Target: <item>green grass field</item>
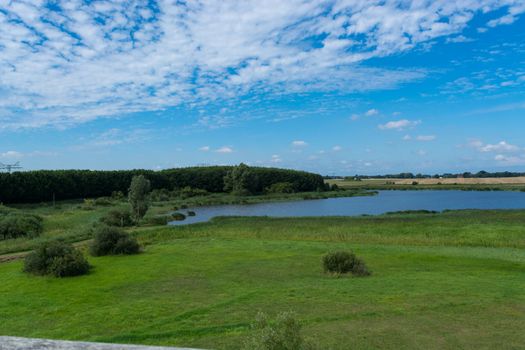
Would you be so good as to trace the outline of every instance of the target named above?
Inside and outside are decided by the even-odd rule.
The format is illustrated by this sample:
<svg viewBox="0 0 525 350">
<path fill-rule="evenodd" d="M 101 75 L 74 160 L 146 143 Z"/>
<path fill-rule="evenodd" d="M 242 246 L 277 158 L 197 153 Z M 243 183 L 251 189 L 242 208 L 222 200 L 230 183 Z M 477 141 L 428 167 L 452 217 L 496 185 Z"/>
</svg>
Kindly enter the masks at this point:
<svg viewBox="0 0 525 350">
<path fill-rule="evenodd" d="M 33 249 L 41 242 L 59 238 L 71 242 L 79 242 L 90 238 L 90 229 L 108 210 L 120 207 L 123 208 L 129 206 L 125 200 L 113 201 L 108 205 L 101 206 L 97 205 L 87 206 L 82 200 L 58 202 L 55 206 L 50 203 L 26 204 L 11 206 L 21 211 L 39 215 L 44 218 L 44 233 L 36 239 L 29 240 L 24 238 L 5 240 L 0 240 L 0 262 L 4 254 L 21 252 Z M 348 190 L 346 191 L 309 192 L 285 194 L 271 194 L 247 196 L 239 196 L 223 193 L 216 193 L 188 198 L 175 198 L 165 201 L 152 203 L 146 217 L 166 214 L 184 205 L 193 208 L 202 206 L 226 204 L 250 204 L 266 202 L 289 201 L 308 199 L 319 199 L 335 197 L 347 197 L 369 195 L 374 195 L 374 193 L 361 190 Z"/>
<path fill-rule="evenodd" d="M 22 261 L 0 264 L 0 335 L 10 335 L 124 343 L 157 344 L 219 349 L 238 349 L 249 332 L 249 324 L 260 310 L 272 315 L 287 310 L 295 311 L 306 336 L 315 339 L 322 349 L 519 349 L 525 341 L 525 211 L 455 211 L 436 215 L 416 214 L 351 218 L 221 218 L 208 223 L 180 227 L 136 229 L 132 231 L 144 246 L 144 253 L 136 256 L 88 258 L 94 268 L 88 276 L 62 279 L 29 276 L 21 272 Z M 364 278 L 331 276 L 323 274 L 320 261 L 323 254 L 334 249 L 352 249 L 367 262 L 374 275 Z"/>
</svg>

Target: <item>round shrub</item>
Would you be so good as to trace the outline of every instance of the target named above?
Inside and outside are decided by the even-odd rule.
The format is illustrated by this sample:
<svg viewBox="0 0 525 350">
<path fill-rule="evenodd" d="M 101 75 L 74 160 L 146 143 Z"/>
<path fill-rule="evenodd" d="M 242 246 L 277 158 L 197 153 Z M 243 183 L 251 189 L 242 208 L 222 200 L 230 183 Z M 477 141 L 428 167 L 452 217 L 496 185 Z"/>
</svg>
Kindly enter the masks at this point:
<svg viewBox="0 0 525 350">
<path fill-rule="evenodd" d="M 41 245 L 33 252 L 26 256 L 24 263 L 24 271 L 30 273 L 37 275 L 51 275 L 57 277 L 63 277 L 83 275 L 89 272 L 90 265 L 80 251 L 76 249 L 70 244 L 58 241 L 48 242 Z"/>
<path fill-rule="evenodd" d="M 313 343 L 304 337 L 301 325 L 296 318 L 294 313 L 288 312 L 283 312 L 278 314 L 275 320 L 270 320 L 266 314 L 262 313 L 258 314 L 255 321 L 251 326 L 250 336 L 245 341 L 242 349 L 251 350 L 314 350 L 319 348 Z"/>
<path fill-rule="evenodd" d="M 359 277 L 363 277 L 371 275 L 371 273 L 368 269 L 364 261 L 358 258 L 355 258 L 353 267 L 352 268 L 352 274 Z"/>
<path fill-rule="evenodd" d="M 336 251 L 338 252 L 327 253 L 323 258 L 323 265 L 325 272 L 337 273 L 341 274 L 351 272 L 353 267 L 356 256 L 352 252 L 342 251 Z"/>
<path fill-rule="evenodd" d="M 188 211 L 187 214 L 187 216 L 196 216 L 196 215 L 195 211 Z"/>
<path fill-rule="evenodd" d="M 113 226 L 124 227 L 132 226 L 134 223 L 131 213 L 128 209 L 111 209 L 105 216 L 100 219 L 101 222 L 109 226 Z"/>
<path fill-rule="evenodd" d="M 351 273 L 356 276 L 367 276 L 371 274 L 363 260 L 355 256 L 354 252 L 344 251 L 336 251 L 325 255 L 322 260 L 323 266 L 325 272 L 341 274 Z"/>
<path fill-rule="evenodd" d="M 172 216 L 173 220 L 180 221 L 182 221 L 186 219 L 186 216 L 184 214 L 177 212 L 173 213 Z"/>
<path fill-rule="evenodd" d="M 0 216 L 0 236 L 2 239 L 6 239 L 22 237 L 34 238 L 40 235 L 43 230 L 43 219 L 39 216 L 35 215 L 12 212 L 4 216 Z"/>
<path fill-rule="evenodd" d="M 140 247 L 136 239 L 131 237 L 126 233 L 116 227 L 100 226 L 95 229 L 94 239 L 90 247 L 90 253 L 94 256 L 129 254 L 135 254 L 139 253 Z"/>
</svg>

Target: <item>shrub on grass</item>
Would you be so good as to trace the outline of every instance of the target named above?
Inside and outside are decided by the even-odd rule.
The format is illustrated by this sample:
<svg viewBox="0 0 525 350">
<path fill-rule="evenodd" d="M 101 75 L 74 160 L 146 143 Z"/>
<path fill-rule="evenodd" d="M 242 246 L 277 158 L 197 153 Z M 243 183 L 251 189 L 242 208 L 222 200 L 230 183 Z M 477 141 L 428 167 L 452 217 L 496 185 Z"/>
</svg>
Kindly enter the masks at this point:
<svg viewBox="0 0 525 350">
<path fill-rule="evenodd" d="M 185 199 L 198 196 L 205 196 L 209 194 L 206 190 L 201 189 L 197 188 L 193 188 L 189 186 L 186 186 L 180 190 L 179 195 L 184 199 Z"/>
<path fill-rule="evenodd" d="M 178 221 L 182 221 L 186 219 L 186 216 L 184 214 L 177 212 L 176 212 L 171 215 L 173 219 L 174 220 Z"/>
<path fill-rule="evenodd" d="M 154 202 L 162 202 L 169 201 L 170 199 L 170 192 L 166 189 L 155 189 L 151 191 L 149 195 L 150 200 Z"/>
<path fill-rule="evenodd" d="M 337 184 L 333 184 L 330 186 L 330 190 L 333 191 L 339 191 L 340 189 L 340 188 Z"/>
<path fill-rule="evenodd" d="M 100 226 L 95 229 L 95 234 L 94 239 L 90 247 L 90 252 L 93 256 L 116 255 L 138 254 L 140 247 L 136 239 L 131 237 L 120 229 L 115 227 L 105 226 Z"/>
<path fill-rule="evenodd" d="M 354 276 L 363 277 L 372 275 L 371 274 L 371 273 L 368 269 L 368 268 L 362 259 L 356 257 L 354 261 L 354 264 L 351 271 Z"/>
<path fill-rule="evenodd" d="M 130 210 L 126 209 L 112 209 L 104 216 L 99 220 L 103 223 L 109 226 L 113 226 L 124 227 L 132 226 L 134 223 Z"/>
<path fill-rule="evenodd" d="M 294 314 L 290 312 L 284 312 L 279 314 L 274 321 L 269 320 L 267 316 L 263 313 L 258 314 L 255 322 L 251 325 L 252 332 L 249 338 L 245 341 L 243 349 L 250 350 L 312 350 L 316 348 L 313 344 L 304 339 L 301 330 L 301 326 L 295 318 Z"/>
<path fill-rule="evenodd" d="M 107 197 L 98 197 L 100 198 L 96 198 L 94 201 L 95 206 L 108 206 L 112 205 L 112 201 L 111 198 Z"/>
<path fill-rule="evenodd" d="M 55 241 L 42 244 L 33 252 L 26 256 L 24 263 L 24 272 L 31 273 L 37 275 L 51 275 L 57 277 L 64 277 L 82 275 L 89 272 L 90 266 L 82 253 L 71 245 L 60 241 Z"/>
<path fill-rule="evenodd" d="M 323 266 L 325 272 L 340 274 L 352 273 L 356 276 L 366 276 L 371 275 L 364 261 L 355 256 L 354 252 L 342 251 L 336 251 L 325 255 L 322 260 Z"/>
<path fill-rule="evenodd" d="M 355 254 L 351 252 L 341 251 L 336 251 L 338 252 L 329 253 L 323 257 L 323 265 L 325 272 L 337 273 L 341 274 L 351 272 L 354 262 L 355 258 Z"/>
<path fill-rule="evenodd" d="M 6 215 L 0 216 L 0 236 L 3 240 L 7 239 L 23 237 L 34 238 L 40 235 L 43 230 L 43 220 L 40 216 L 29 214 L 11 212 Z"/>
<path fill-rule="evenodd" d="M 158 215 L 156 216 L 145 217 L 143 220 L 143 222 L 147 225 L 165 225 L 169 222 L 173 220 L 171 217 L 172 216 L 164 215 Z"/>
</svg>

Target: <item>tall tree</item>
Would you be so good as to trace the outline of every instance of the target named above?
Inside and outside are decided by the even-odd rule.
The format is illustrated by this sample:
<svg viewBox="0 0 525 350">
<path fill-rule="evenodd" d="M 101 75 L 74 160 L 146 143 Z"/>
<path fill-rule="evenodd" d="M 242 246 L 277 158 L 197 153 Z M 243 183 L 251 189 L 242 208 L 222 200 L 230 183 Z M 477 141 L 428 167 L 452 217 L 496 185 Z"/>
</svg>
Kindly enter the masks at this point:
<svg viewBox="0 0 525 350">
<path fill-rule="evenodd" d="M 241 164 L 231 169 L 224 178 L 224 190 L 231 193 L 239 195 L 244 195 L 253 194 L 257 192 L 259 185 L 259 179 L 257 174 L 248 166 L 242 163 Z"/>
<path fill-rule="evenodd" d="M 148 195 L 151 189 L 151 185 L 149 180 L 142 175 L 133 176 L 129 190 L 128 200 L 132 208 L 133 216 L 136 222 L 143 218 L 147 211 L 149 207 L 149 202 Z"/>
</svg>

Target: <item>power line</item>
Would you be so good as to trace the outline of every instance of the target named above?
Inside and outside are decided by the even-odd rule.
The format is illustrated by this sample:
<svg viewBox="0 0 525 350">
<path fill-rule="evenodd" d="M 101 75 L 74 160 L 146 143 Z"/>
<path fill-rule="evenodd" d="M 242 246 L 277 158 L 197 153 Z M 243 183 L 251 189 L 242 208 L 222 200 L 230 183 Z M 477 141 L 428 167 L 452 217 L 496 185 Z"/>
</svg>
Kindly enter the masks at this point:
<svg viewBox="0 0 525 350">
<path fill-rule="evenodd" d="M 5 164 L 0 162 L 0 170 L 5 170 L 9 173 L 11 173 L 13 169 L 22 169 L 21 165 L 20 167 L 20 162 L 17 162 L 13 164 Z"/>
</svg>

